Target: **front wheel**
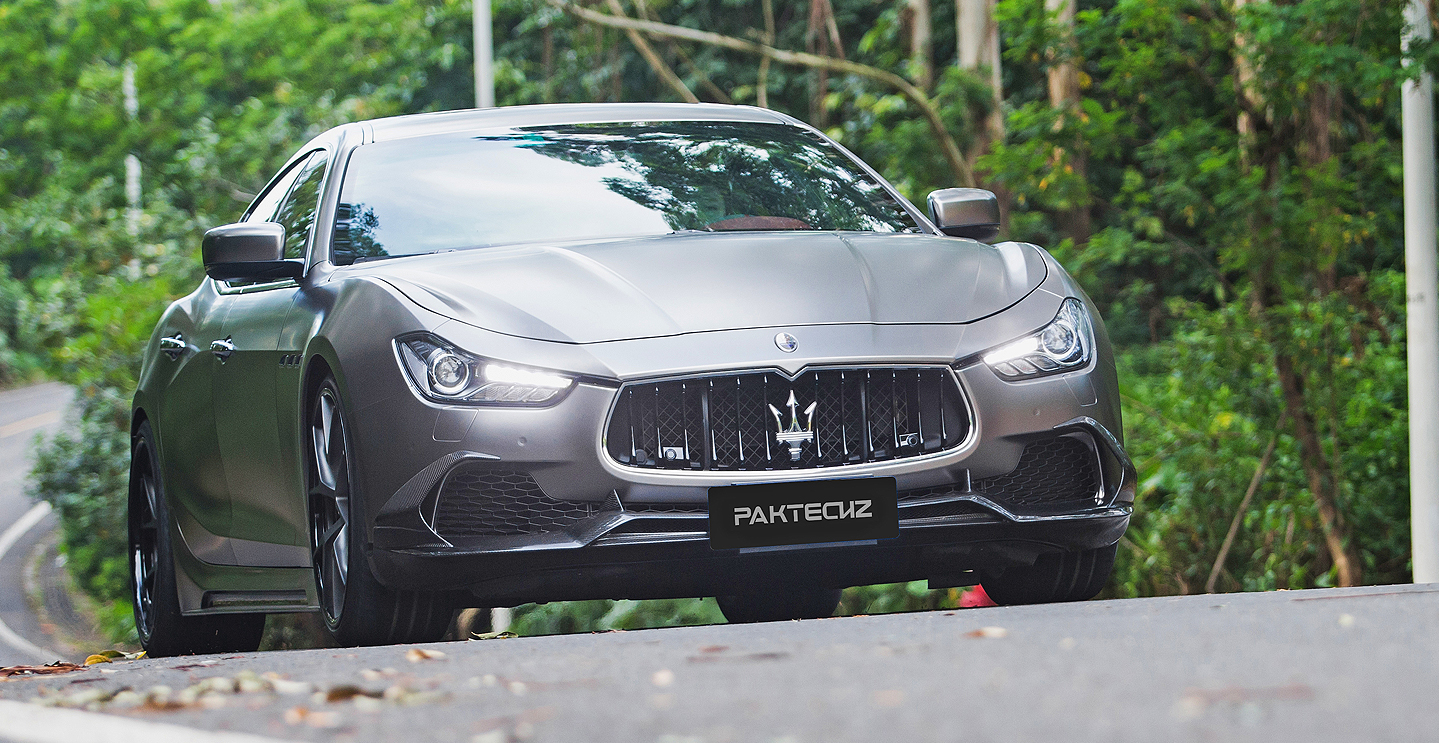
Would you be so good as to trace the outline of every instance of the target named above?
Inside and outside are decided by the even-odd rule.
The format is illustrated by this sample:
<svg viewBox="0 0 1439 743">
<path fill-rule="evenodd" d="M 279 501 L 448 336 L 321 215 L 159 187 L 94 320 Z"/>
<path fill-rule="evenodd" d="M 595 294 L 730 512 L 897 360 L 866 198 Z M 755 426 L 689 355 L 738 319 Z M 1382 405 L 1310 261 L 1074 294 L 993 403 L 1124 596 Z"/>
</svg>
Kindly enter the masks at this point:
<svg viewBox="0 0 1439 743">
<path fill-rule="evenodd" d="M 129 486 L 128 525 L 133 612 L 137 633 L 147 654 L 152 657 L 228 652 L 252 652 L 259 647 L 265 623 L 265 614 L 183 616 L 178 598 L 174 554 L 170 531 L 171 518 L 167 506 L 153 429 L 147 420 L 139 426 L 133 439 Z"/>
<path fill-rule="evenodd" d="M 986 594 L 999 605 L 1019 605 L 1089 600 L 1098 594 L 1107 582 L 1113 567 L 1118 543 L 1105 547 L 1081 551 L 1047 553 L 1040 555 L 1033 565 L 1008 567 L 998 574 L 986 575 L 980 583 Z"/>
<path fill-rule="evenodd" d="M 453 610 L 445 595 L 429 592 L 393 591 L 380 584 L 370 571 L 366 554 L 364 500 L 354 493 L 352 445 L 337 384 L 328 375 L 318 386 L 309 406 L 306 443 L 312 559 L 323 618 L 335 641 L 342 646 L 377 645 L 439 641 L 448 628 Z"/>
<path fill-rule="evenodd" d="M 766 590 L 743 594 L 720 596 L 716 599 L 720 609 L 730 623 L 748 623 L 822 618 L 832 616 L 841 599 L 841 591 L 836 589 L 786 589 L 775 587 Z"/>
</svg>

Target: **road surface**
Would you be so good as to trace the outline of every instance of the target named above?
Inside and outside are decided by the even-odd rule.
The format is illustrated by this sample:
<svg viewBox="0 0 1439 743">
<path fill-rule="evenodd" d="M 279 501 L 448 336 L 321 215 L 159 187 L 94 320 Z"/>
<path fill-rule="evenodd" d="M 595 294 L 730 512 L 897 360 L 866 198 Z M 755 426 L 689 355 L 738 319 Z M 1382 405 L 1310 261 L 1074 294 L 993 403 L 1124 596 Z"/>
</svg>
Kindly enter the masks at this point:
<svg viewBox="0 0 1439 743">
<path fill-rule="evenodd" d="M 74 394 L 72 389 L 59 383 L 49 383 L 0 392 L 0 549 L 0 628 L 0 666 L 19 663 L 48 662 L 60 657 L 47 644 L 47 637 L 26 601 L 23 579 L 25 563 L 35 545 L 55 527 L 55 517 L 43 506 L 39 507 L 24 494 L 25 479 L 29 471 L 35 437 L 40 434 L 50 435 L 60 428 L 64 414 Z"/>
<path fill-rule="evenodd" d="M 613 741 L 652 743 L 829 743 L 847 741 L 1417 741 L 1439 737 L 1439 584 L 1105 601 L 1033 607 L 990 608 L 749 625 L 724 625 L 567 636 L 486 640 L 418 646 L 445 655 L 426 659 L 415 648 L 391 647 L 143 660 L 96 667 L 61 676 L 0 681 L 0 738 L 35 741 L 76 741 L 83 731 L 107 730 L 122 738 L 195 743 L 289 740 L 505 743 L 512 741 Z M 89 705 L 101 714 L 6 702 L 45 698 L 67 705 Z"/>
</svg>

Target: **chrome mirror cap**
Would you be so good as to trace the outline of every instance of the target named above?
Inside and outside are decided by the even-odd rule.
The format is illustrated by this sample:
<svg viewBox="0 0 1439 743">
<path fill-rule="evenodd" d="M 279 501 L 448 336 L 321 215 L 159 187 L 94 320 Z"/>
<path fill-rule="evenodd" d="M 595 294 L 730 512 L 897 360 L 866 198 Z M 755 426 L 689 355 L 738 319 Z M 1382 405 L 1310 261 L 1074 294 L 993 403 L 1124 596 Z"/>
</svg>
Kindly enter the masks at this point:
<svg viewBox="0 0 1439 743">
<path fill-rule="evenodd" d="M 285 229 L 281 224 L 269 222 L 250 222 L 226 225 L 206 231 L 202 243 L 202 257 L 207 275 L 217 280 L 284 278 L 297 278 L 303 273 L 304 263 L 300 260 L 286 260 L 284 256 Z"/>
<path fill-rule="evenodd" d="M 928 210 L 931 221 L 947 235 L 985 241 L 991 240 L 999 234 L 1000 214 L 997 198 L 991 191 L 973 188 L 950 188 L 931 192 L 928 197 Z"/>
</svg>

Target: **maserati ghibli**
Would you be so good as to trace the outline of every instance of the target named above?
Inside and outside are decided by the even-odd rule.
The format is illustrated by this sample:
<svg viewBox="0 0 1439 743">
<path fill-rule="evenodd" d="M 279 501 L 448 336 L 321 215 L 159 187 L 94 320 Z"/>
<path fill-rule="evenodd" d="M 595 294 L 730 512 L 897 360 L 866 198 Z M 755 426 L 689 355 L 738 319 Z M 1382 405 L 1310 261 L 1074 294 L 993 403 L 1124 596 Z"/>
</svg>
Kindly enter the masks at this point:
<svg viewBox="0 0 1439 743">
<path fill-rule="evenodd" d="M 339 125 L 300 148 L 235 223 L 209 230 L 200 246 L 207 278 L 166 310 L 149 340 L 134 401 L 128 521 L 136 626 L 151 655 L 255 650 L 267 613 L 316 612 L 343 646 L 440 639 L 458 608 L 583 599 L 715 597 L 728 620 L 746 622 L 830 616 L 844 587 L 926 579 L 931 587 L 981 586 L 1000 605 L 1091 599 L 1104 585 L 1131 515 L 1135 472 L 1124 450 L 1113 353 L 1093 303 L 1051 255 L 1033 244 L 994 241 L 1001 222 L 994 194 L 976 189 L 937 190 L 921 212 L 873 170 L 816 129 L 771 110 L 719 105 L 595 104 L 520 107 L 407 116 Z"/>
</svg>

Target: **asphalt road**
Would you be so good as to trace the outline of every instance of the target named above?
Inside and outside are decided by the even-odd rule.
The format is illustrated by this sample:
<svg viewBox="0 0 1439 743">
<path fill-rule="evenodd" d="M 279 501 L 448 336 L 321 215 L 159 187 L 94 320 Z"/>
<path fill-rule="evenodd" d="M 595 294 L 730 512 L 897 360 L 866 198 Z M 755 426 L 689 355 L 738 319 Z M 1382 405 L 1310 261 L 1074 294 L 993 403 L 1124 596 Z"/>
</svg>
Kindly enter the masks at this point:
<svg viewBox="0 0 1439 743">
<path fill-rule="evenodd" d="M 405 646 L 118 662 L 61 676 L 0 682 L 0 698 L 85 705 L 129 719 L 40 709 L 35 714 L 74 715 L 81 729 L 113 729 L 140 736 L 154 722 L 185 726 L 174 739 L 205 743 L 220 729 L 273 739 L 355 741 L 634 741 L 664 743 L 891 741 L 1413 741 L 1439 738 L 1439 584 L 1107 601 L 1034 607 L 990 608 L 751 625 L 725 625 L 568 636 L 487 640 L 420 646 L 445 656 L 411 661 Z M 0 739 L 63 740 L 49 719 L 0 715 Z M 23 713 L 36 708 L 0 702 Z"/>
<path fill-rule="evenodd" d="M 0 533 L 11 533 L 16 537 L 0 555 L 0 666 L 55 660 L 59 655 L 47 646 L 47 635 L 27 603 L 22 579 L 26 561 L 35 545 L 55 527 L 55 517 L 50 515 L 35 521 L 40 512 L 31 513 L 36 504 L 24 494 L 25 479 L 30 469 L 34 441 L 37 435 L 54 433 L 62 425 L 64 413 L 73 396 L 73 390 L 59 383 L 49 383 L 0 392 Z M 10 530 L 22 519 L 30 528 Z"/>
</svg>

